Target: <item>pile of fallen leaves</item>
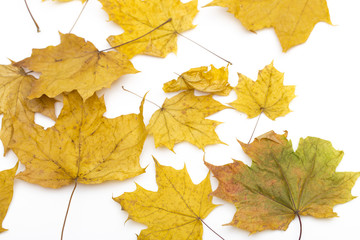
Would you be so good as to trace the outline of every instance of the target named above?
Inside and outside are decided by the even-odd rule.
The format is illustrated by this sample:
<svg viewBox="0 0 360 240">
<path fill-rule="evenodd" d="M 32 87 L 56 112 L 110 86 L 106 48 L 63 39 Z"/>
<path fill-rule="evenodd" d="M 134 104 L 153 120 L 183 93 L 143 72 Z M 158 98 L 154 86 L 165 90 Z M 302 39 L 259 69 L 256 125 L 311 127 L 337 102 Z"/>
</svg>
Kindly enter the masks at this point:
<svg viewBox="0 0 360 240">
<path fill-rule="evenodd" d="M 176 144 L 186 141 L 204 151 L 206 146 L 224 143 L 214 131 L 220 122 L 206 118 L 225 109 L 236 110 L 245 114 L 250 118 L 259 117 L 263 114 L 272 120 L 290 113 L 289 104 L 295 97 L 295 86 L 284 85 L 284 75 L 271 64 L 259 71 L 258 79 L 254 81 L 240 73 L 237 86 L 231 86 L 227 80 L 232 66 L 228 60 L 226 66 L 217 68 L 212 65 L 192 68 L 163 85 L 164 92 L 179 92 L 159 106 L 145 126 L 143 114 L 144 103 L 150 101 L 143 96 L 137 113 L 110 118 L 105 117 L 105 99 L 96 95 L 98 90 L 109 88 L 124 75 L 137 73 L 130 59 L 139 54 L 163 57 L 177 50 L 177 39 L 184 32 L 196 27 L 191 23 L 198 12 L 197 0 L 183 3 L 178 0 L 130 0 L 100 0 L 111 21 L 119 24 L 125 33 L 107 38 L 111 47 L 100 51 L 89 41 L 70 33 L 60 33 L 61 44 L 40 49 L 33 49 L 31 56 L 19 61 L 0 66 L 0 110 L 3 116 L 0 134 L 5 153 L 11 150 L 15 153 L 19 161 L 14 168 L 0 172 L 0 222 L 4 219 L 12 198 L 15 178 L 50 188 L 58 188 L 71 184 L 75 185 L 72 196 L 78 184 L 97 184 L 112 180 L 122 181 L 145 173 L 139 162 L 146 138 L 151 134 L 157 147 L 165 147 L 173 152 Z M 236 212 L 230 225 L 253 233 L 265 230 L 286 230 L 293 218 L 308 215 L 318 218 L 328 218 L 338 216 L 333 211 L 333 206 L 352 200 L 351 190 L 360 174 L 359 172 L 335 172 L 344 152 L 335 150 L 329 141 L 313 137 L 302 138 L 295 152 L 286 132 L 280 135 L 270 131 L 247 143 L 239 142 L 242 149 L 253 161 L 250 166 L 238 160 L 220 167 L 204 162 L 220 184 L 213 193 L 210 182 L 210 172 L 202 182 L 196 185 L 191 180 L 186 169 L 178 170 L 162 165 L 154 158 L 158 190 L 154 192 L 145 189 L 138 185 L 135 191 L 114 198 L 129 215 L 129 219 L 145 224 L 147 228 L 141 231 L 137 239 L 202 239 L 203 225 L 211 229 L 203 219 L 217 206 L 211 202 L 213 196 L 223 199 L 235 205 Z M 293 1 L 215 0 L 206 6 L 225 6 L 250 32 L 273 26 L 284 51 L 306 41 L 315 24 L 320 21 L 331 23 L 325 0 Z M 55 125 L 46 129 L 34 122 L 36 112 L 55 120 Z M 227 96 L 234 90 L 238 99 L 226 105 L 214 99 L 214 95 Z M 63 101 L 63 107 L 59 116 L 55 114 L 55 101 Z M 26 168 L 23 172 L 17 171 L 19 163 Z M 223 238 L 214 231 L 214 237 Z M 0 233 L 5 231 L 0 223 Z M 65 218 L 61 239 L 64 232 Z"/>
</svg>

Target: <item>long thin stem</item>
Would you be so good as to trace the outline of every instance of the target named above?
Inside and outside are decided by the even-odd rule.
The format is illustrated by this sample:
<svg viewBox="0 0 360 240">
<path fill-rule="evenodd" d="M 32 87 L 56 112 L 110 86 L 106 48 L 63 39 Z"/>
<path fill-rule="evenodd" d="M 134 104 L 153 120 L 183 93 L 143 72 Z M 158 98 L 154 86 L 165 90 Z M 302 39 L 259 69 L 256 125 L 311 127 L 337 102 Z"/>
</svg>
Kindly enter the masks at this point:
<svg viewBox="0 0 360 240">
<path fill-rule="evenodd" d="M 249 145 L 252 139 L 254 134 L 259 122 L 260 118 L 261 114 L 262 116 L 262 111 L 259 115 L 258 119 L 257 120 L 254 128 L 250 138 L 248 142 Z"/>
<path fill-rule="evenodd" d="M 300 228 L 299 240 L 301 240 L 302 234 L 302 223 L 301 218 L 299 214 L 299 212 L 295 212 L 299 220 Z"/>
<path fill-rule="evenodd" d="M 74 187 L 69 200 L 67 209 L 63 224 L 61 234 L 61 240 L 63 240 L 63 236 L 66 223 L 67 218 L 69 211 L 73 195 L 74 195 L 75 190 L 77 186 L 77 179 L 75 179 L 75 182 Z"/>
<path fill-rule="evenodd" d="M 131 91 L 124 88 L 124 86 L 122 86 L 122 88 L 123 90 L 128 92 L 142 99 L 143 98 L 139 95 Z M 152 101 L 147 99 L 144 100 L 148 102 L 149 102 L 161 109 L 161 107 L 159 105 Z"/>
<path fill-rule="evenodd" d="M 221 239 L 224 240 L 226 240 L 216 232 L 208 225 L 200 218 L 198 219 L 209 229 Z"/>
<path fill-rule="evenodd" d="M 206 48 L 198 43 L 187 37 L 178 32 L 177 33 L 178 35 L 186 39 L 200 47 L 212 54 L 226 62 L 231 65 L 233 64 L 231 62 L 227 60 L 215 53 Z"/>
<path fill-rule="evenodd" d="M 26 7 L 35 25 L 37 29 L 37 32 L 40 32 L 40 28 L 33 16 L 27 3 L 27 0 L 24 0 Z"/>
<path fill-rule="evenodd" d="M 168 20 L 156 27 L 150 31 L 139 37 L 129 41 L 115 46 L 110 48 L 99 51 L 100 52 L 102 52 L 117 48 L 121 46 L 125 45 L 138 40 L 144 37 L 149 34 L 158 29 L 164 25 L 172 21 L 172 18 L 169 18 Z"/>
<path fill-rule="evenodd" d="M 85 4 L 83 5 L 82 9 L 79 14 L 77 18 L 69 32 L 70 33 L 71 33 L 78 21 L 82 14 L 84 10 L 87 5 L 87 4 L 89 1 L 90 0 L 86 0 Z"/>
</svg>

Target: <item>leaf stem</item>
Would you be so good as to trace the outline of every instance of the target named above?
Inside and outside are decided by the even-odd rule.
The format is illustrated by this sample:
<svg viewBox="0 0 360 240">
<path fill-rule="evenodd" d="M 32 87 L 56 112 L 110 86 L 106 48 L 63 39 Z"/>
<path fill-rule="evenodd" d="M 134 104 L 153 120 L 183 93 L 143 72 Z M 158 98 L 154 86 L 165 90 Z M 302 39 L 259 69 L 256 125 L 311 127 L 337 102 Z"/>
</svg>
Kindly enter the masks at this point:
<svg viewBox="0 0 360 240">
<path fill-rule="evenodd" d="M 131 40 L 127 42 L 117 45 L 113 47 L 109 48 L 99 51 L 100 52 L 102 52 L 114 49 L 119 47 L 130 43 L 138 40 L 144 37 L 149 34 L 158 29 L 164 25 L 172 21 L 172 18 L 169 18 L 168 20 L 156 27 L 150 31 L 139 37 Z"/>
<path fill-rule="evenodd" d="M 254 128 L 250 138 L 248 142 L 249 145 L 252 139 L 254 134 L 259 122 L 260 118 L 260 116 L 261 116 L 263 112 L 262 111 L 259 115 L 258 119 L 257 120 Z"/>
<path fill-rule="evenodd" d="M 90 0 L 86 0 L 85 4 L 83 5 L 82 9 L 79 14 L 77 18 L 69 32 L 70 33 L 71 33 L 77 23 L 83 12 L 89 1 Z"/>
<path fill-rule="evenodd" d="M 216 232 L 208 225 L 199 217 L 198 219 L 209 229 L 221 239 L 224 240 L 226 240 Z"/>
<path fill-rule="evenodd" d="M 27 0 L 24 0 L 26 7 L 35 25 L 37 29 L 37 32 L 40 32 L 40 28 L 33 16 L 27 3 Z"/>
<path fill-rule="evenodd" d="M 299 220 L 300 228 L 299 240 L 301 240 L 302 234 L 302 223 L 301 218 L 298 211 L 295 212 L 295 213 L 297 216 Z"/>
<path fill-rule="evenodd" d="M 144 98 L 139 95 L 131 91 L 124 88 L 124 86 L 122 86 L 122 88 L 123 90 L 128 92 L 140 98 Z M 162 107 L 159 106 L 159 105 L 152 101 L 147 99 L 144 100 L 148 102 L 149 102 L 161 109 Z"/>
<path fill-rule="evenodd" d="M 64 220 L 61 233 L 61 240 L 63 240 L 63 236 L 66 223 L 67 218 L 69 211 L 73 195 L 74 195 L 75 190 L 77 186 L 77 179 L 75 179 L 75 182 L 74 187 L 69 200 L 67 209 Z"/>
<path fill-rule="evenodd" d="M 215 53 L 206 48 L 198 43 L 189 38 L 182 34 L 178 32 L 176 32 L 178 35 L 186 39 L 200 47 L 212 54 L 217 57 L 231 65 L 233 64 L 231 62 L 227 60 Z"/>
</svg>

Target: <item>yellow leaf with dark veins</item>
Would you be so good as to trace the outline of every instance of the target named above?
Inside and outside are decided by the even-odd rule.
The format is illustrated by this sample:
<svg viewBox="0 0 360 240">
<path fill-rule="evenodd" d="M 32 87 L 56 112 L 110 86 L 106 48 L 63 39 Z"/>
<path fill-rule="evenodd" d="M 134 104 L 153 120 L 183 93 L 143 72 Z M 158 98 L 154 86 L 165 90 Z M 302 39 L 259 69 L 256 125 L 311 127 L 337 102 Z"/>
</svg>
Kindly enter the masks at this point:
<svg viewBox="0 0 360 240">
<path fill-rule="evenodd" d="M 110 180 L 122 180 L 136 176 L 144 172 L 139 163 L 139 159 L 146 136 L 142 113 L 143 101 L 140 107 L 140 113 L 125 115 L 112 119 L 108 119 L 102 116 L 106 110 L 103 98 L 98 98 L 95 94 L 85 102 L 75 90 L 64 97 L 64 107 L 54 126 L 45 130 L 37 124 L 31 123 L 26 124 L 19 121 L 15 121 L 14 143 L 10 146 L 26 169 L 16 176 L 20 179 L 46 187 L 57 188 L 70 184 L 75 181 L 86 184 L 95 184 Z"/>
</svg>

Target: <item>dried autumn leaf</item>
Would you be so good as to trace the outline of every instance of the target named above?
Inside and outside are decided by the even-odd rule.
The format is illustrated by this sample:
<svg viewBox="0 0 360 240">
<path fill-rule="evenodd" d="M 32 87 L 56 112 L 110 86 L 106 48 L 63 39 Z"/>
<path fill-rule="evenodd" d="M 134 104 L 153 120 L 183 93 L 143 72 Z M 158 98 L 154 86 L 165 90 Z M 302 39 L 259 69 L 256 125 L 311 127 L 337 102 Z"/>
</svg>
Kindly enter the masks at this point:
<svg viewBox="0 0 360 240">
<path fill-rule="evenodd" d="M 31 57 L 24 59 L 16 65 L 25 67 L 41 74 L 39 79 L 35 81 L 29 98 L 37 98 L 44 94 L 52 98 L 64 92 L 70 92 L 76 89 L 85 101 L 85 100 L 94 94 L 94 92 L 103 88 L 107 88 L 122 75 L 133 73 L 138 73 L 132 64 L 124 54 L 115 51 L 105 52 L 99 51 L 91 42 L 87 42 L 83 39 L 73 34 L 60 34 L 61 42 L 58 46 L 50 46 L 44 49 L 33 49 Z"/>
<path fill-rule="evenodd" d="M 202 239 L 203 230 L 202 223 L 203 219 L 217 206 L 212 204 L 211 189 L 209 174 L 202 182 L 197 185 L 193 184 L 189 176 L 185 167 L 181 170 L 176 170 L 170 167 L 160 165 L 154 157 L 156 168 L 156 179 L 158 186 L 158 192 L 149 191 L 138 185 L 136 190 L 131 193 L 126 193 L 113 199 L 121 205 L 123 210 L 129 212 L 129 219 L 145 224 L 149 227 L 141 232 L 137 239 L 152 239 L 156 240 L 161 239 L 177 239 L 179 240 Z"/>
<path fill-rule="evenodd" d="M 329 13 L 326 0 L 296 0 L 298 1 L 288 0 L 256 1 L 251 0 L 215 0 L 206 6 L 219 6 L 228 8 L 228 12 L 232 13 L 237 18 L 240 20 L 244 27 L 251 31 L 256 31 L 265 28 L 273 27 L 279 39 L 284 52 L 296 45 L 306 42 L 315 25 L 319 22 L 324 22 L 331 24 Z"/>
<path fill-rule="evenodd" d="M 5 170 L 0 172 L 0 233 L 1 233 L 8 230 L 2 227 L 2 223 L 5 217 L 12 199 L 13 195 L 13 191 L 14 179 L 18 166 L 18 163 L 14 168 L 7 170 Z"/>
<path fill-rule="evenodd" d="M 36 79 L 32 76 L 26 74 L 21 68 L 11 65 L 0 65 L 0 113 L 4 114 L 2 121 L 0 136 L 4 146 L 4 152 L 8 152 L 8 146 L 12 139 L 14 129 L 13 128 L 13 122 L 15 117 L 20 121 L 26 121 L 34 122 L 34 112 L 42 113 L 54 120 L 56 119 L 54 107 L 55 100 L 43 96 L 38 99 L 34 99 L 30 100 L 27 98 L 31 91 L 32 84 Z"/>
<path fill-rule="evenodd" d="M 148 133 L 154 136 L 155 143 L 155 147 L 164 146 L 173 151 L 174 145 L 185 140 L 203 150 L 206 145 L 221 143 L 214 129 L 221 123 L 213 120 L 205 119 L 205 117 L 227 108 L 227 107 L 215 100 L 210 96 L 195 96 L 193 90 L 188 91 L 182 92 L 171 98 L 165 100 L 161 108 L 154 113 L 151 118 L 147 127 Z"/>
<path fill-rule="evenodd" d="M 228 82 L 228 68 L 222 67 L 218 69 L 211 65 L 210 71 L 206 66 L 195 68 L 193 68 L 188 71 L 183 73 L 179 76 L 177 80 L 172 80 L 164 84 L 163 89 L 166 92 L 175 92 L 181 90 L 191 90 L 193 89 L 204 92 L 224 96 L 228 96 L 232 88 Z"/>
<path fill-rule="evenodd" d="M 57 188 L 70 184 L 75 180 L 80 183 L 89 184 L 95 184 L 110 180 L 122 180 L 136 176 L 144 172 L 139 163 L 139 159 L 146 136 L 142 113 L 143 101 L 140 107 L 140 113 L 121 116 L 113 119 L 108 119 L 102 116 L 106 110 L 103 98 L 99 99 L 95 94 L 85 102 L 75 90 L 74 92 L 64 96 L 64 107 L 54 126 L 45 130 L 41 126 L 34 124 L 25 124 L 15 120 L 14 142 L 11 147 L 21 162 L 26 166 L 26 170 L 16 175 L 20 179 L 46 187 Z"/>
<path fill-rule="evenodd" d="M 125 32 L 119 35 L 111 36 L 107 39 L 111 46 L 116 46 L 133 40 L 153 30 L 171 18 L 171 22 L 164 25 L 154 31 L 150 34 L 136 41 L 131 42 L 125 45 L 121 46 L 121 52 L 125 53 L 130 58 L 138 54 L 150 55 L 160 57 L 164 57 L 169 53 L 177 51 L 177 34 L 195 28 L 192 22 L 197 12 L 197 0 L 193 0 L 184 4 L 179 0 L 144 0 L 100 0 L 104 9 L 109 15 L 110 20 L 115 22 L 123 28 Z"/>
<path fill-rule="evenodd" d="M 240 143 L 246 154 L 250 156 L 253 162 L 250 167 L 239 161 L 222 166 L 216 166 L 206 163 L 219 181 L 219 186 L 212 195 L 233 203 L 237 210 L 231 223 L 228 224 L 247 230 L 252 233 L 269 229 L 286 230 L 289 224 L 295 216 L 308 215 L 320 218 L 330 218 L 338 215 L 332 210 L 335 205 L 348 202 L 354 198 L 351 194 L 351 189 L 360 175 L 360 172 L 335 172 L 343 156 L 343 152 L 335 150 L 329 141 L 313 137 L 308 137 L 300 140 L 298 148 L 294 153 L 291 142 L 286 139 L 287 134 L 279 135 L 271 131 L 254 140 L 251 144 Z"/>
<path fill-rule="evenodd" d="M 229 104 L 238 110 L 247 114 L 250 119 L 259 115 L 263 112 L 266 116 L 273 120 L 274 120 L 278 117 L 286 115 L 290 112 L 289 104 L 294 97 L 295 99 L 295 86 L 284 86 L 283 84 L 284 74 L 278 71 L 271 63 L 264 68 L 263 70 L 259 71 L 258 78 L 256 82 L 253 81 L 249 78 L 239 73 L 239 79 L 238 84 L 234 89 L 237 95 L 237 100 Z"/>
</svg>

